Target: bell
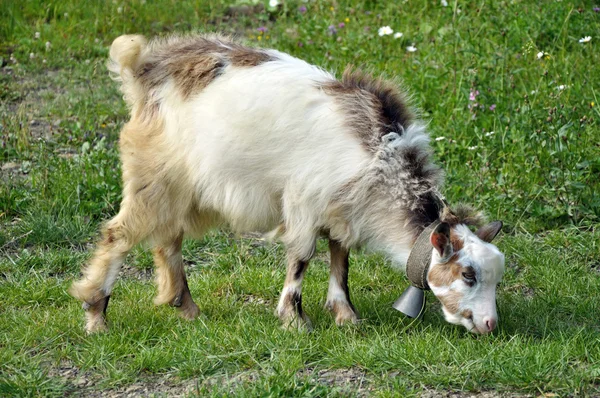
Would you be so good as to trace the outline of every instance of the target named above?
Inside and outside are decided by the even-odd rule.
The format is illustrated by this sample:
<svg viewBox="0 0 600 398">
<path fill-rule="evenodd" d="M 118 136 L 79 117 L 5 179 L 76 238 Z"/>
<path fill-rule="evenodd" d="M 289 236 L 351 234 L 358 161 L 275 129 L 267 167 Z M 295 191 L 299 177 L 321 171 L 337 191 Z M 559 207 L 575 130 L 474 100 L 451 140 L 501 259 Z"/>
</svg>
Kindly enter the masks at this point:
<svg viewBox="0 0 600 398">
<path fill-rule="evenodd" d="M 395 302 L 393 305 L 393 308 L 399 311 L 407 316 L 411 318 L 415 318 L 419 317 L 422 313 L 425 307 L 425 295 L 423 290 L 418 288 L 414 286 L 409 286 L 403 293 Z"/>
</svg>

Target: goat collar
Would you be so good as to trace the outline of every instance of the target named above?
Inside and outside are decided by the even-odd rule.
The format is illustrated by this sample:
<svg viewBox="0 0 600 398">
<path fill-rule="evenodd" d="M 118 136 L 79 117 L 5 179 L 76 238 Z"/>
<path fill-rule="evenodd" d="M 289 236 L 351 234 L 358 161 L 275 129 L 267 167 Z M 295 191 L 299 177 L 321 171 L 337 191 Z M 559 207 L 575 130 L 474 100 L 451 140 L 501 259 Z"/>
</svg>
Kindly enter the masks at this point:
<svg viewBox="0 0 600 398">
<path fill-rule="evenodd" d="M 430 290 L 427 280 L 427 276 L 432 256 L 433 247 L 430 240 L 431 233 L 439 226 L 441 222 L 439 218 L 423 230 L 417 238 L 411 250 L 406 266 L 406 274 L 411 284 L 397 300 L 393 303 L 393 308 L 401 312 L 411 318 L 417 318 L 421 316 L 425 308 L 425 297 L 424 290 Z M 433 197 L 437 200 L 441 213 L 449 206 L 443 196 L 436 190 Z"/>
<path fill-rule="evenodd" d="M 427 280 L 427 275 L 431 261 L 432 253 L 433 248 L 430 241 L 430 235 L 441 222 L 438 219 L 425 228 L 417 238 L 410 253 L 406 266 L 406 274 L 412 285 L 420 289 L 426 290 L 430 290 Z"/>
</svg>

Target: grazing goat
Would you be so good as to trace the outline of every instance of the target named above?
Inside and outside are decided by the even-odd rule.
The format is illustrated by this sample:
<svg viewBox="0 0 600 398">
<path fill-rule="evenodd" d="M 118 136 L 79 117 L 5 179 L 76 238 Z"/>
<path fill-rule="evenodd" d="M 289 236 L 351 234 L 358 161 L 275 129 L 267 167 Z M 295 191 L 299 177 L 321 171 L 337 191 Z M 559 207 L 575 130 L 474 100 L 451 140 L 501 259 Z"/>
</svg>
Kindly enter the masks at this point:
<svg viewBox="0 0 600 398">
<path fill-rule="evenodd" d="M 431 260 L 426 280 L 442 304 L 446 320 L 482 334 L 492 331 L 497 321 L 495 291 L 504 271 L 504 257 L 490 241 L 500 230 L 501 223 L 486 224 L 473 234 L 467 225 L 480 223 L 479 217 L 459 208 L 451 211 L 440 204 L 438 191 L 443 173 L 433 162 L 424 125 L 412 114 L 402 93 L 390 84 L 358 71 L 347 70 L 340 80 L 321 69 L 279 51 L 249 48 L 229 38 L 213 35 L 176 36 L 147 43 L 143 36 L 129 35 L 118 37 L 111 46 L 109 68 L 120 82 L 132 118 L 122 129 L 119 142 L 123 176 L 123 198 L 119 213 L 107 223 L 93 258 L 83 270 L 83 278 L 73 284 L 69 292 L 84 303 L 88 333 L 106 328 L 105 314 L 108 301 L 125 255 L 143 239 L 152 245 L 157 272 L 158 294 L 154 303 L 177 306 L 184 318 L 193 319 L 200 313 L 189 291 L 181 253 L 183 236 L 201 237 L 209 228 L 225 225 L 237 232 L 258 231 L 279 237 L 287 249 L 287 275 L 276 312 L 287 327 L 311 326 L 302 308 L 301 283 L 319 235 L 328 237 L 331 256 L 329 287 L 326 305 L 334 314 L 336 323 L 358 322 L 358 314 L 351 302 L 348 287 L 348 255 L 350 247 L 363 246 L 386 253 L 393 262 L 403 268 L 418 236 L 435 221 L 441 224 L 429 235 Z"/>
</svg>

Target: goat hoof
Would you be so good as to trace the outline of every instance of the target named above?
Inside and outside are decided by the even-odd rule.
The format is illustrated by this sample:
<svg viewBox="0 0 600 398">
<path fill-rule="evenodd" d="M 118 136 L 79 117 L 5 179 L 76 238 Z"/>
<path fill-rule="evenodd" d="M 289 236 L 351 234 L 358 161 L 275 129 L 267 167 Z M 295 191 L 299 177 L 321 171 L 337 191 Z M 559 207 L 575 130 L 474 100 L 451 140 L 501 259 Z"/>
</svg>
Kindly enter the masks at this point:
<svg viewBox="0 0 600 398">
<path fill-rule="evenodd" d="M 85 330 L 88 335 L 108 331 L 108 327 L 107 327 L 105 319 L 102 313 L 96 314 L 91 313 L 87 312 L 86 315 L 86 323 Z"/>
<path fill-rule="evenodd" d="M 304 314 L 300 316 L 295 315 L 286 317 L 280 317 L 282 323 L 282 327 L 284 330 L 291 331 L 310 332 L 313 330 L 312 323 L 308 317 Z"/>
<path fill-rule="evenodd" d="M 357 315 L 356 314 L 352 314 L 348 316 L 337 315 L 335 319 L 335 320 L 337 326 L 341 326 L 351 324 L 358 324 L 360 321 Z"/>
<path fill-rule="evenodd" d="M 340 301 L 328 301 L 324 306 L 333 313 L 335 317 L 335 321 L 336 325 L 341 326 L 347 324 L 355 324 L 359 323 L 359 317 L 352 305 L 346 302 Z"/>
<path fill-rule="evenodd" d="M 200 311 L 198 306 L 193 302 L 189 303 L 185 308 L 180 306 L 178 307 L 179 313 L 180 316 L 185 319 L 189 320 L 193 320 L 197 318 L 200 314 Z"/>
</svg>

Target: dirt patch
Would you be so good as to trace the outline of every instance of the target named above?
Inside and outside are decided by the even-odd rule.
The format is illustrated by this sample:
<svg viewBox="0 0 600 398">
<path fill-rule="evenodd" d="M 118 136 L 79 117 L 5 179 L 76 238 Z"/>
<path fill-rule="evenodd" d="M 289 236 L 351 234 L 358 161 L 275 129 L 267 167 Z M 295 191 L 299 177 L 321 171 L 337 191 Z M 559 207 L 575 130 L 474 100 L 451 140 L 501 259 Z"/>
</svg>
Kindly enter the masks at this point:
<svg viewBox="0 0 600 398">
<path fill-rule="evenodd" d="M 168 375 L 146 380 L 139 381 L 122 387 L 105 389 L 100 390 L 95 388 L 101 378 L 88 372 L 83 372 L 78 368 L 68 361 L 62 361 L 58 366 L 49 368 L 48 373 L 49 377 L 61 379 L 70 391 L 67 395 L 94 397 L 107 397 L 111 398 L 122 397 L 141 397 L 158 396 L 181 397 L 187 396 L 195 390 L 196 382 L 193 380 L 177 383 L 175 377 Z"/>
<path fill-rule="evenodd" d="M 119 278 L 133 279 L 143 281 L 147 281 L 152 279 L 154 275 L 154 268 L 146 268 L 142 269 L 125 263 L 122 266 L 119 274 Z"/>
<path fill-rule="evenodd" d="M 513 392 L 509 393 L 498 392 L 492 391 L 470 392 L 456 391 L 442 391 L 425 388 L 423 392 L 418 396 L 424 398 L 510 398 L 514 397 L 519 398 L 533 397 L 533 395 L 529 395 L 517 394 Z"/>
<path fill-rule="evenodd" d="M 83 396 L 95 398 L 105 397 L 112 398 L 157 397 L 185 397 L 217 388 L 221 393 L 235 394 L 236 390 L 257 382 L 261 376 L 261 372 L 254 370 L 243 371 L 237 373 L 216 375 L 198 379 L 181 380 L 176 376 L 168 374 L 164 375 L 142 375 L 139 381 L 119 387 L 102 389 L 97 385 L 102 381 L 102 376 L 82 371 L 69 361 L 62 361 L 58 366 L 47 364 L 48 377 L 61 380 L 67 388 L 66 396 Z M 320 369 L 308 368 L 296 373 L 297 378 L 307 380 L 313 383 L 333 388 L 343 395 L 362 397 L 372 396 L 376 391 L 373 381 L 364 371 L 355 368 L 341 369 Z M 509 392 L 483 391 L 473 392 L 439 390 L 425 387 L 418 396 L 422 398 L 506 398 L 510 397 L 525 398 L 535 397 L 534 395 Z M 392 372 L 387 377 L 396 377 L 399 372 Z M 543 396 L 550 397 L 555 395 L 548 394 Z"/>
<path fill-rule="evenodd" d="M 260 374 L 256 371 L 241 372 L 231 375 L 221 375 L 208 377 L 202 380 L 198 379 L 181 380 L 177 377 L 172 375 L 144 376 L 138 381 L 121 387 L 101 389 L 97 387 L 102 378 L 89 372 L 84 372 L 69 361 L 63 361 L 57 366 L 48 366 L 48 377 L 61 379 L 67 388 L 66 396 L 82 396 L 96 398 L 107 398 L 162 397 L 186 397 L 206 388 L 219 387 L 224 387 L 233 393 L 235 389 L 245 384 L 252 383 L 258 380 Z"/>
<path fill-rule="evenodd" d="M 355 368 L 343 369 L 322 369 L 318 370 L 310 368 L 298 372 L 298 377 L 306 377 L 316 383 L 330 387 L 336 387 L 341 388 L 341 393 L 361 397 L 371 396 L 374 390 L 370 380 L 364 371 Z"/>
<path fill-rule="evenodd" d="M 138 397 L 158 397 L 162 396 L 175 397 L 186 397 L 193 393 L 197 389 L 197 385 L 196 381 L 192 380 L 176 384 L 168 377 L 165 377 L 155 381 L 137 382 L 121 388 L 100 390 L 89 390 L 82 391 L 82 396 L 97 398 L 120 398 L 125 397 L 129 398 Z"/>
<path fill-rule="evenodd" d="M 267 306 L 268 308 L 272 304 L 270 300 L 263 298 L 250 294 L 246 294 L 242 296 L 243 303 L 249 305 Z"/>
</svg>

